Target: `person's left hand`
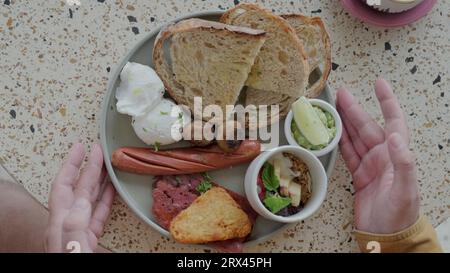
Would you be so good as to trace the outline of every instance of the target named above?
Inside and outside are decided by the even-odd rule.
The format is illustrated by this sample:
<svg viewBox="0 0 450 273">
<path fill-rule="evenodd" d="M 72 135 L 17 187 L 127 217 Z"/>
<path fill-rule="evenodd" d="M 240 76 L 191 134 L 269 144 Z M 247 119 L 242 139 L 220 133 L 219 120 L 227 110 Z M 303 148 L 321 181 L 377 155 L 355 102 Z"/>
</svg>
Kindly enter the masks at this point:
<svg viewBox="0 0 450 273">
<path fill-rule="evenodd" d="M 97 250 L 98 239 L 102 234 L 105 222 L 110 212 L 115 193 L 113 186 L 106 178 L 106 172 L 103 166 L 103 155 L 100 147 L 97 143 L 93 147 L 86 166 L 79 176 L 80 169 L 85 155 L 84 145 L 77 143 L 72 148 L 66 161 L 60 170 L 52 186 L 49 201 L 49 210 L 50 214 L 49 222 L 46 234 L 46 251 L 51 252 L 93 252 Z"/>
<path fill-rule="evenodd" d="M 385 122 L 384 128 L 377 124 L 346 89 L 340 89 L 337 93 L 337 108 L 343 123 L 343 132 L 340 144 L 340 151 L 352 176 L 355 191 L 354 212 L 355 228 L 360 231 L 381 234 L 390 234 L 398 232 L 407 228 L 415 223 L 419 217 L 420 199 L 415 160 L 413 154 L 409 149 L 409 135 L 405 117 L 390 85 L 384 79 L 377 79 L 375 86 L 375 91 Z"/>
</svg>

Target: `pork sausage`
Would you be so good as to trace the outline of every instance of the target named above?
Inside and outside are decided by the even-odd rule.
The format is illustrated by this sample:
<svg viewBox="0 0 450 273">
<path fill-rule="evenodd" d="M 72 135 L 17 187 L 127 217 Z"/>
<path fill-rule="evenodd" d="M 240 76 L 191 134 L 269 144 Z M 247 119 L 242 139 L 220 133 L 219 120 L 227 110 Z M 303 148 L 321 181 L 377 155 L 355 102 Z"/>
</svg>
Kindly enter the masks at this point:
<svg viewBox="0 0 450 273">
<path fill-rule="evenodd" d="M 205 147 L 196 147 L 180 148 L 162 151 L 156 151 L 150 148 L 125 147 L 115 150 L 112 156 L 112 165 L 116 168 L 123 171 L 140 174 L 161 175 L 170 175 L 198 173 L 222 169 L 235 165 L 248 162 L 252 160 L 260 154 L 260 142 L 252 140 L 244 140 L 236 151 L 229 153 L 225 153 L 216 144 Z"/>
</svg>

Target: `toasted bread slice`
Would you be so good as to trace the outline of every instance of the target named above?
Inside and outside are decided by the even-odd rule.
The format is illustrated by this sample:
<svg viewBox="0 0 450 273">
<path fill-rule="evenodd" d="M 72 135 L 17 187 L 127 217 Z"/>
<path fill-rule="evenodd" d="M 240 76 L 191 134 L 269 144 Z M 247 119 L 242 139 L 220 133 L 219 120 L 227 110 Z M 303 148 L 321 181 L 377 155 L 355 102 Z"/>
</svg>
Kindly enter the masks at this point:
<svg viewBox="0 0 450 273">
<path fill-rule="evenodd" d="M 297 14 L 281 15 L 294 29 L 297 35 L 302 42 L 305 48 L 307 54 L 310 71 L 308 76 L 309 82 L 304 95 L 311 98 L 319 96 L 326 84 L 331 68 L 331 46 L 330 39 L 323 22 L 319 17 L 310 17 Z M 280 111 L 279 119 L 285 117 L 289 111 L 292 103 L 298 98 L 270 91 L 248 88 L 246 94 L 245 104 L 261 105 L 264 104 L 269 105 L 278 104 Z"/>
<path fill-rule="evenodd" d="M 267 105 L 267 122 L 263 122 L 261 121 L 257 124 L 251 124 L 250 120 L 246 118 L 246 127 L 252 129 L 265 127 L 274 123 L 278 121 L 282 118 L 286 116 L 290 109 L 291 104 L 296 100 L 290 96 L 269 91 L 259 90 L 247 88 L 245 96 L 244 106 L 255 105 L 259 112 L 260 106 L 263 105 Z M 279 113 L 272 115 L 271 108 L 273 105 L 277 105 L 279 109 Z"/>
<path fill-rule="evenodd" d="M 313 85 L 307 86 L 306 97 L 315 97 L 319 96 L 326 84 L 331 68 L 331 42 L 323 21 L 318 17 L 310 17 L 298 14 L 281 15 L 282 17 L 288 21 L 290 25 L 294 28 L 297 35 L 302 42 L 306 51 L 308 57 L 308 61 L 310 69 L 309 78 Z M 313 81 L 314 73 L 315 72 L 319 74 L 319 79 Z"/>
<path fill-rule="evenodd" d="M 153 61 L 156 71 L 164 83 L 167 90 L 173 99 L 179 104 L 187 105 L 193 111 L 194 96 L 202 97 L 204 106 L 214 104 L 220 105 L 225 115 L 225 106 L 235 104 L 254 63 L 255 59 L 266 39 L 264 31 L 234 26 L 198 19 L 188 19 L 169 26 L 160 32 L 155 43 L 153 54 Z M 171 42 L 170 47 L 170 65 L 167 60 L 169 56 L 164 55 L 164 44 L 166 40 Z"/>
<path fill-rule="evenodd" d="M 261 105 L 279 105 L 279 114 L 280 118 L 286 116 L 290 109 L 290 104 L 294 102 L 296 98 L 290 96 L 269 91 L 252 89 L 253 88 L 248 88 L 246 92 L 245 105 L 248 105 L 252 104 L 256 106 Z"/>
<path fill-rule="evenodd" d="M 234 8 L 224 13 L 220 21 L 223 23 L 263 30 L 267 32 L 267 39 L 256 58 L 255 63 L 247 80 L 246 85 L 251 88 L 259 90 L 269 91 L 294 97 L 299 97 L 304 95 L 309 73 L 309 69 L 306 55 L 300 39 L 296 35 L 295 31 L 286 20 L 255 4 L 244 3 L 238 5 Z"/>
<path fill-rule="evenodd" d="M 214 187 L 199 197 L 187 208 L 179 213 L 172 221 L 170 225 L 170 232 L 174 239 L 181 243 L 185 243 L 198 244 L 231 239 L 236 238 L 244 238 L 251 232 L 252 224 L 248 216 L 240 207 L 232 197 L 223 189 L 219 187 Z"/>
</svg>

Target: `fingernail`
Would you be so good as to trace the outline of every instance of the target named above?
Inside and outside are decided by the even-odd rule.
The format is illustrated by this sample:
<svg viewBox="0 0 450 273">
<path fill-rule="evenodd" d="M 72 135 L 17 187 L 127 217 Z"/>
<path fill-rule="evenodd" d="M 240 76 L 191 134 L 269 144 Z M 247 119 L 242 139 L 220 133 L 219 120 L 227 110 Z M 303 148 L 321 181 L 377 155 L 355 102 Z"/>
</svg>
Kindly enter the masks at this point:
<svg viewBox="0 0 450 273">
<path fill-rule="evenodd" d="M 85 209 L 89 208 L 90 204 L 85 198 L 77 198 L 74 203 L 73 206 L 73 208 L 81 209 Z"/>
</svg>

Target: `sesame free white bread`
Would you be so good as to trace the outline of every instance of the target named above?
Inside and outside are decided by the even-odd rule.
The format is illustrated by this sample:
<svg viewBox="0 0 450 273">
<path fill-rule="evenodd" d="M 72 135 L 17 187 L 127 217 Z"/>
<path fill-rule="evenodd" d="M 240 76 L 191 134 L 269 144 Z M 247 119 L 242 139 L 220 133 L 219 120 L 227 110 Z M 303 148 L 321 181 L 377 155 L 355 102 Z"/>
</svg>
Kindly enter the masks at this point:
<svg viewBox="0 0 450 273">
<path fill-rule="evenodd" d="M 222 23 L 246 27 L 263 30 L 267 32 L 267 39 L 256 58 L 255 63 L 245 84 L 252 89 L 271 91 L 276 93 L 285 94 L 292 97 L 299 97 L 303 95 L 307 84 L 309 69 L 306 55 L 302 44 L 295 31 L 286 20 L 255 4 L 244 3 L 239 5 L 223 14 L 220 20 Z"/>
<path fill-rule="evenodd" d="M 153 54 L 153 62 L 156 71 L 163 81 L 170 96 L 179 104 L 187 105 L 193 112 L 193 104 L 194 96 L 202 96 L 204 106 L 214 104 L 220 105 L 225 115 L 225 106 L 235 104 L 254 63 L 255 59 L 266 39 L 265 31 L 234 26 L 198 19 L 188 19 L 169 26 L 162 30 L 156 39 Z M 170 41 L 170 56 L 164 54 L 164 45 L 165 41 Z M 167 62 L 169 57 L 171 62 Z"/>
</svg>

